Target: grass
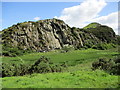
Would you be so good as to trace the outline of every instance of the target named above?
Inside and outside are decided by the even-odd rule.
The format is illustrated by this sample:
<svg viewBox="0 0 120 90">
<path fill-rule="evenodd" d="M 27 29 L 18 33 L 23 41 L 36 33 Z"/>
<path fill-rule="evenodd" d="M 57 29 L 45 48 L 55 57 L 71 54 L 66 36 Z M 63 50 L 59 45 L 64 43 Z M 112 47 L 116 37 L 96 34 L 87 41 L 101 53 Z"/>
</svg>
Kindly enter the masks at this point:
<svg viewBox="0 0 120 90">
<path fill-rule="evenodd" d="M 92 23 L 84 27 L 84 29 L 93 28 L 95 28 L 101 24 L 98 23 Z"/>
<path fill-rule="evenodd" d="M 92 62 L 96 60 L 101 57 L 112 58 L 118 54 L 117 50 L 113 49 L 109 50 L 101 50 L 87 49 L 85 50 L 78 50 L 65 53 L 60 53 L 59 51 L 55 51 L 43 53 L 35 53 L 27 54 L 23 56 L 15 57 L 3 57 L 2 59 L 4 63 L 16 63 L 14 64 L 21 63 L 20 59 L 21 60 L 23 60 L 25 64 L 31 64 L 40 58 L 40 56 L 44 56 L 43 55 L 48 57 L 55 63 L 61 63 L 66 61 L 69 66 L 69 67 L 62 72 L 60 73 L 55 73 L 37 74 L 35 73 L 31 75 L 20 76 L 12 77 L 7 77 L 0 79 L 1 81 L 2 79 L 2 87 L 5 88 L 118 88 L 120 84 L 118 81 L 118 77 L 120 76 L 110 75 L 103 71 L 99 70 L 93 71 L 91 70 L 91 66 Z"/>
<path fill-rule="evenodd" d="M 118 76 L 116 76 L 110 75 L 106 73 L 103 71 L 98 70 L 94 71 L 80 70 L 82 71 L 69 72 L 59 73 L 55 73 L 39 74 L 35 74 L 23 76 L 15 77 L 7 77 L 2 79 L 3 83 L 3 88 L 117 88 L 118 86 Z"/>
<path fill-rule="evenodd" d="M 88 49 L 86 50 L 77 50 L 66 53 L 62 53 L 55 51 L 43 53 L 35 53 L 27 54 L 22 56 L 16 57 L 0 57 L 2 58 L 2 62 L 5 63 L 16 63 L 14 64 L 18 63 L 16 64 L 23 62 L 26 64 L 32 64 L 42 56 L 44 55 L 45 56 L 49 58 L 50 58 L 51 61 L 55 63 L 61 63 L 66 62 L 70 65 L 74 65 L 84 63 L 91 61 L 93 61 L 101 57 L 106 57 L 110 58 L 114 56 L 112 55 L 118 54 L 118 52 L 109 50 L 98 50 L 92 49 Z"/>
</svg>

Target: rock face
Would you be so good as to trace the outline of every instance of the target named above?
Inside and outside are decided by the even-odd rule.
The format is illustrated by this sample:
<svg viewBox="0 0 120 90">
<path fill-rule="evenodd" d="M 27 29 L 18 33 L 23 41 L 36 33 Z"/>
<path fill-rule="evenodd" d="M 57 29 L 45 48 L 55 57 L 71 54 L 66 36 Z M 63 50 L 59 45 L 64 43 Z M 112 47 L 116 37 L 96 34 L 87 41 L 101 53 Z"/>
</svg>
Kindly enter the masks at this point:
<svg viewBox="0 0 120 90">
<path fill-rule="evenodd" d="M 42 20 L 35 22 L 30 21 L 22 23 L 18 23 L 17 25 L 13 25 L 13 26 L 6 29 L 1 32 L 2 38 L 2 43 L 4 46 L 17 47 L 18 49 L 25 50 L 31 50 L 39 52 L 44 51 L 48 51 L 56 49 L 61 49 L 62 47 L 71 45 L 77 49 L 85 46 L 91 47 L 91 46 L 101 42 L 109 42 L 109 43 L 111 42 L 107 40 L 109 39 L 107 38 L 102 37 L 102 35 L 96 35 L 99 34 L 104 34 L 104 30 L 105 29 L 107 29 L 111 31 L 106 31 L 105 33 L 108 32 L 109 34 L 109 36 L 107 37 L 112 37 L 113 40 L 115 38 L 115 34 L 112 29 L 106 26 L 105 27 L 105 28 L 101 25 L 99 25 L 94 28 L 89 28 L 81 29 L 73 27 L 73 28 L 70 27 L 61 20 L 55 19 L 45 19 L 47 20 Z M 98 32 L 97 32 L 97 34 L 94 31 L 97 27 Z M 101 32 L 103 33 L 98 33 L 99 32 Z M 104 40 L 101 39 L 104 38 Z"/>
</svg>

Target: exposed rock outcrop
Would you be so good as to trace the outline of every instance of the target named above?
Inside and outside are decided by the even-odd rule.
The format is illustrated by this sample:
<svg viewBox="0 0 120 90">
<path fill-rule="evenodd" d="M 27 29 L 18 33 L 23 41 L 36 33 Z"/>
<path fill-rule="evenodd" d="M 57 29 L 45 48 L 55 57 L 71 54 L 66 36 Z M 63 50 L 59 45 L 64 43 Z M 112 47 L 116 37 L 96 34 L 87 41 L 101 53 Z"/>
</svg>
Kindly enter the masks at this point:
<svg viewBox="0 0 120 90">
<path fill-rule="evenodd" d="M 13 25 L 13 26 L 3 30 L 1 34 L 2 36 L 2 43 L 4 46 L 17 47 L 18 49 L 27 50 L 29 49 L 35 51 L 39 52 L 43 51 L 47 51 L 56 49 L 60 49 L 65 46 L 68 45 L 73 45 L 76 49 L 79 48 L 86 46 L 91 47 L 91 46 L 96 44 L 100 42 L 106 42 L 110 43 L 111 41 L 108 40 L 108 37 L 111 37 L 113 39 L 115 38 L 115 34 L 113 30 L 110 28 L 106 26 L 103 26 L 99 24 L 98 26 L 94 25 L 96 27 L 92 28 L 89 28 L 81 29 L 73 27 L 73 28 L 70 27 L 61 20 L 55 19 L 45 19 L 47 20 L 42 20 L 35 22 L 30 21 L 16 24 L 17 25 Z M 108 36 L 104 38 L 102 35 L 106 36 L 105 35 L 106 32 L 108 32 Z M 107 29 L 107 31 L 103 32 L 105 31 L 102 29 Z M 98 32 L 94 31 L 97 30 Z M 98 33 L 98 37 L 97 35 Z M 99 33 L 100 32 L 102 33 Z"/>
</svg>

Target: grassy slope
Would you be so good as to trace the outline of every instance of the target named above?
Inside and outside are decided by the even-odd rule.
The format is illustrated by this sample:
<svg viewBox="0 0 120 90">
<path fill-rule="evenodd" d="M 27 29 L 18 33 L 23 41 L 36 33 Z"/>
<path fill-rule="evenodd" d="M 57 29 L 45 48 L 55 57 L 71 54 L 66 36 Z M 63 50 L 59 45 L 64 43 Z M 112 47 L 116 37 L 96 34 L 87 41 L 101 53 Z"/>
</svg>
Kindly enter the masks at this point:
<svg viewBox="0 0 120 90">
<path fill-rule="evenodd" d="M 100 57 L 107 57 L 109 58 L 114 57 L 112 56 L 118 53 L 111 50 L 106 50 L 102 51 L 98 50 L 88 49 L 89 50 L 71 51 L 73 52 L 63 53 L 50 52 L 46 53 L 35 53 L 26 55 L 21 57 L 25 62 L 26 63 L 32 63 L 34 60 L 38 59 L 41 55 L 45 55 L 51 58 L 52 61 L 57 63 L 65 61 L 68 61 L 70 65 L 74 65 L 77 64 L 79 65 L 67 67 L 69 68 L 68 69 L 61 73 L 55 73 L 37 74 L 28 75 L 16 77 L 6 77 L 2 79 L 3 81 L 3 87 L 8 88 L 67 88 L 89 88 L 87 87 L 96 88 L 108 88 L 112 87 L 113 88 L 118 87 L 118 76 L 110 75 L 106 73 L 103 71 L 98 71 L 100 70 L 93 71 L 89 68 L 91 68 L 91 63 Z M 2 62 L 7 62 L 11 61 L 11 63 L 16 63 L 20 62 L 18 61 L 19 59 L 15 57 L 14 58 L 4 57 L 3 60 L 6 60 Z M 15 60 L 17 61 L 12 61 Z M 80 64 L 77 63 L 79 62 Z"/>
<path fill-rule="evenodd" d="M 113 57 L 112 55 L 119 53 L 116 51 L 117 52 L 110 50 L 103 50 L 105 51 L 101 50 L 88 49 L 86 50 L 79 50 L 73 51 L 66 53 L 61 53 L 56 51 L 55 53 L 55 51 L 51 52 L 41 53 L 36 53 L 28 54 L 23 56 L 15 57 L 3 57 L 2 60 L 3 63 L 21 63 L 21 58 L 23 62 L 24 60 L 24 63 L 28 64 L 32 64 L 37 60 L 43 55 L 48 57 L 50 58 L 52 62 L 57 63 L 63 62 L 66 61 L 70 64 L 73 65 L 78 64 L 84 62 L 86 63 L 88 61 L 93 61 L 99 58 L 100 57 L 109 57 L 109 58 Z"/>
</svg>

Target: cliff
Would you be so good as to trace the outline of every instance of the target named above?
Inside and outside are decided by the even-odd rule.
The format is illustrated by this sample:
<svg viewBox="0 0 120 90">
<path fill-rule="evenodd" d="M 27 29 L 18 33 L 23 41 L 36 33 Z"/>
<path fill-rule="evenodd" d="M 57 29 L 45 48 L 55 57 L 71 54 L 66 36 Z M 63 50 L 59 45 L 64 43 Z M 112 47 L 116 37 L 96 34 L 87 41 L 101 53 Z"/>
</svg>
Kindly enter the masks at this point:
<svg viewBox="0 0 120 90">
<path fill-rule="evenodd" d="M 15 47 L 21 50 L 30 50 L 39 52 L 48 51 L 56 49 L 60 49 L 64 47 L 64 46 L 68 46 L 70 45 L 77 49 L 87 46 L 87 47 L 91 47 L 96 44 L 99 43 L 105 42 L 110 43 L 116 40 L 116 36 L 112 28 L 100 24 L 96 25 L 95 22 L 93 25 L 93 23 L 89 25 L 82 29 L 73 27 L 72 28 L 70 27 L 61 20 L 55 19 L 48 19 L 44 20 L 40 20 L 36 22 L 29 21 L 27 22 L 19 23 L 8 28 L 3 30 L 1 33 L 2 37 L 2 43 L 3 47 L 8 47 L 15 48 Z M 90 26 L 94 25 L 93 26 L 93 27 Z"/>
</svg>

